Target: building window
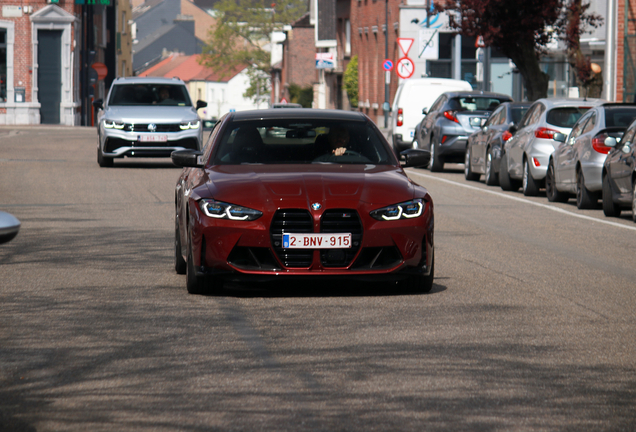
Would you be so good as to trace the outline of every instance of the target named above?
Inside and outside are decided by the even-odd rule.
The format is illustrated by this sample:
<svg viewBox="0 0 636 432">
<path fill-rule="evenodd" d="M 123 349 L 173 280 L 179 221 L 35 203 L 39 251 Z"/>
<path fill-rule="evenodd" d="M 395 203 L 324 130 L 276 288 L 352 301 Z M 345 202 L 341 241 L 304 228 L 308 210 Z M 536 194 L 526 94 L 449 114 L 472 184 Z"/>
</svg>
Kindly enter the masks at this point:
<svg viewBox="0 0 636 432">
<path fill-rule="evenodd" d="M 127 32 L 127 26 L 126 11 L 122 11 L 121 31 L 122 34 L 126 34 Z"/>
<path fill-rule="evenodd" d="M 349 19 L 345 19 L 345 55 L 350 55 L 351 53 L 351 24 Z"/>
<path fill-rule="evenodd" d="M 126 69 L 126 60 L 122 60 L 121 65 L 121 77 L 125 77 L 127 76 Z"/>
<path fill-rule="evenodd" d="M 6 29 L 0 29 L 0 102 L 7 102 L 7 46 Z"/>
</svg>

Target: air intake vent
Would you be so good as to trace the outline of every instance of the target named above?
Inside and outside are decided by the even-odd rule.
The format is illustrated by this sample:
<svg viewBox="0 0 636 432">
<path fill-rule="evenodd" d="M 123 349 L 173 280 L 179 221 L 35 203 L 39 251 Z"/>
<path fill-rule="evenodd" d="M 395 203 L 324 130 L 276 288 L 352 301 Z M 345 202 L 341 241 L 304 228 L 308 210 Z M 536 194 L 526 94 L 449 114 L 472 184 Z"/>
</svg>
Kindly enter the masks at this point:
<svg viewBox="0 0 636 432">
<path fill-rule="evenodd" d="M 295 209 L 283 209 L 277 211 L 272 220 L 270 231 L 271 241 L 275 252 L 285 267 L 296 267 L 305 268 L 311 266 L 313 258 L 313 250 L 307 249 L 282 249 L 282 231 L 294 233 L 313 233 L 313 224 L 311 215 L 307 210 Z"/>
<path fill-rule="evenodd" d="M 352 233 L 352 247 L 343 249 L 327 249 L 321 250 L 321 262 L 324 267 L 345 267 L 349 265 L 359 250 L 362 239 L 363 230 L 358 213 L 354 210 L 344 209 L 331 209 L 324 212 L 321 219 L 321 233 Z"/>
</svg>

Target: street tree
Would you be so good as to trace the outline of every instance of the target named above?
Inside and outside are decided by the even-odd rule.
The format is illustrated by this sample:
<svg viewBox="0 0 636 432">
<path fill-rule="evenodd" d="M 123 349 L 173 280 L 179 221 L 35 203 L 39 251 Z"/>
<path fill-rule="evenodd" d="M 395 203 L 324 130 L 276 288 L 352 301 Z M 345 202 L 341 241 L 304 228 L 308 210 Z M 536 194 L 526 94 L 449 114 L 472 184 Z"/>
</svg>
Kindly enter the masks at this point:
<svg viewBox="0 0 636 432">
<path fill-rule="evenodd" d="M 247 66 L 250 85 L 244 96 L 256 100 L 269 94 L 270 88 L 269 82 L 271 46 L 271 33 L 277 31 L 281 31 L 284 25 L 292 23 L 302 16 L 307 10 L 307 0 L 278 0 L 275 4 L 260 0 L 221 0 L 215 4 L 214 14 L 217 20 L 215 26 L 211 27 L 208 40 L 202 51 L 202 64 L 222 74 L 226 71 Z"/>
<path fill-rule="evenodd" d="M 530 1 L 508 0 L 450 0 L 435 4 L 436 11 L 449 11 L 449 22 L 451 27 L 463 35 L 473 37 L 482 36 L 486 45 L 496 48 L 514 62 L 522 77 L 528 99 L 532 101 L 547 96 L 549 76 L 541 70 L 539 60 L 546 52 L 547 43 L 565 37 L 563 24 L 567 22 L 569 3 L 581 0 L 540 0 Z M 577 29 L 579 36 L 586 25 L 600 22 L 600 17 L 588 14 L 586 7 L 581 10 Z"/>
</svg>

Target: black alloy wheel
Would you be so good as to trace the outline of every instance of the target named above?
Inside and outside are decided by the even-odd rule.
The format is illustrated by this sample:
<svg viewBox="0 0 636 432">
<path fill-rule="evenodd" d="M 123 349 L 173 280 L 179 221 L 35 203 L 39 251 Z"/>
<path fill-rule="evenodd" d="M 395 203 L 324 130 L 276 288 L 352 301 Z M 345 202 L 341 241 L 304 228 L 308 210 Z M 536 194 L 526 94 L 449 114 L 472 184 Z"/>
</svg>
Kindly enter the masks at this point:
<svg viewBox="0 0 636 432">
<path fill-rule="evenodd" d="M 613 201 L 613 196 L 607 173 L 602 177 L 602 206 L 605 217 L 619 217 L 621 213 L 621 207 Z"/>
<path fill-rule="evenodd" d="M 545 185 L 546 189 L 546 196 L 550 202 L 567 202 L 569 199 L 569 194 L 559 191 L 556 186 L 555 174 L 554 161 L 550 159 L 550 161 L 546 175 Z"/>
</svg>

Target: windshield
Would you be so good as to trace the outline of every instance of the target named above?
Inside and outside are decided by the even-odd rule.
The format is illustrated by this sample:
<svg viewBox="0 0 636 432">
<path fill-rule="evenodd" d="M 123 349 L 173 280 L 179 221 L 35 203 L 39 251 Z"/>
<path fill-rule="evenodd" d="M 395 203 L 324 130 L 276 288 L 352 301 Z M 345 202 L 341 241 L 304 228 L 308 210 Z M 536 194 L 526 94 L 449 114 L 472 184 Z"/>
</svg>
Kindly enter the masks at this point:
<svg viewBox="0 0 636 432">
<path fill-rule="evenodd" d="M 511 101 L 508 99 L 502 99 L 486 97 L 457 97 L 449 100 L 449 105 L 451 110 L 466 111 L 474 111 L 483 110 L 494 111 L 500 103 Z"/>
<path fill-rule="evenodd" d="M 374 127 L 366 122 L 348 122 L 313 119 L 273 119 L 271 120 L 245 121 L 232 122 L 226 128 L 213 160 L 215 165 L 248 164 L 299 164 L 322 163 L 355 164 L 398 164 L 392 151 L 386 146 Z"/>
<path fill-rule="evenodd" d="M 153 105 L 180 106 L 192 106 L 192 104 L 185 85 L 147 84 L 120 84 L 114 86 L 111 93 L 109 101 L 109 105 L 138 106 Z"/>
<path fill-rule="evenodd" d="M 590 107 L 566 107 L 562 108 L 555 108 L 549 111 L 546 118 L 547 123 L 555 126 L 560 127 L 572 128 L 578 120 Z"/>
</svg>

